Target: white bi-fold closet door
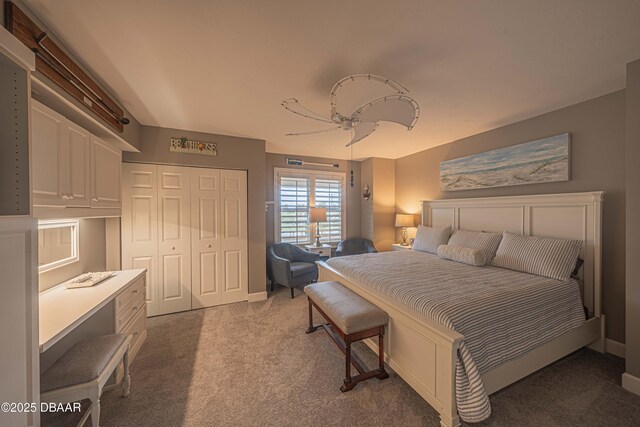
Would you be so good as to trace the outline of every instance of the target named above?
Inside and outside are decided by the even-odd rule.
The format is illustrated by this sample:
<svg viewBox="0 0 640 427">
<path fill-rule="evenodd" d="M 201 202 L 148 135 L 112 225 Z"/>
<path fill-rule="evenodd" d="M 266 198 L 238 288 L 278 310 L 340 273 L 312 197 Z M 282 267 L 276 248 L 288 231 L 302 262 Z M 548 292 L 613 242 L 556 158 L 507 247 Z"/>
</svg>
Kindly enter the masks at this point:
<svg viewBox="0 0 640 427">
<path fill-rule="evenodd" d="M 167 166 L 131 163 L 125 163 L 123 169 L 123 194 L 122 247 L 123 268 L 147 268 L 147 311 L 150 316 L 247 300 L 248 291 L 247 234 L 247 179 L 245 171 Z"/>
</svg>

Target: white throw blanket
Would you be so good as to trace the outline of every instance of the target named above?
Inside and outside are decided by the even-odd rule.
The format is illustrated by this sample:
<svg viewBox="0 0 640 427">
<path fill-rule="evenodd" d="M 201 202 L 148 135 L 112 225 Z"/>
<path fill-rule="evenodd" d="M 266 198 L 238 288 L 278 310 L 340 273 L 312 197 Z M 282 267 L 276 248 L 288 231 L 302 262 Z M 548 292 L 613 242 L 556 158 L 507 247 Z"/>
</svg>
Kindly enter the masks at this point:
<svg viewBox="0 0 640 427">
<path fill-rule="evenodd" d="M 456 370 L 456 401 L 460 417 L 467 422 L 480 422 L 491 415 L 491 407 L 481 379 L 481 375 L 583 324 L 585 320 L 578 283 L 572 279 L 566 282 L 495 267 L 476 267 L 441 259 L 434 255 L 416 251 L 398 251 L 333 258 L 328 261 L 329 265 L 356 283 L 371 289 L 377 294 L 391 298 L 439 323 L 456 331 L 465 337 L 461 345 Z"/>
</svg>

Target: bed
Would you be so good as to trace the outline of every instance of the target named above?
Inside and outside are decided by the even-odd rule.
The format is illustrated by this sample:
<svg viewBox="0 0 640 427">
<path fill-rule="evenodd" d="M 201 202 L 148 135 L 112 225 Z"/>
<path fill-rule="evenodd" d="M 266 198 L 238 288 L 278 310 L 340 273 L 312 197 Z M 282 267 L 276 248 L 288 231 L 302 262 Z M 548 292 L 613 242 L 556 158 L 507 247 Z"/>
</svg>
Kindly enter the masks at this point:
<svg viewBox="0 0 640 427">
<path fill-rule="evenodd" d="M 423 224 L 430 226 L 451 226 L 456 229 L 484 231 L 508 231 L 528 235 L 570 238 L 584 241 L 581 256 L 584 261 L 582 272 L 583 296 L 575 279 L 563 282 L 495 267 L 473 267 L 440 259 L 433 255 L 409 251 L 361 255 L 320 263 L 320 280 L 336 280 L 385 310 L 391 318 L 385 339 L 385 357 L 388 364 L 432 406 L 439 411 L 442 426 L 460 425 L 459 411 L 469 421 L 479 421 L 490 414 L 487 396 L 585 345 L 603 351 L 604 316 L 600 308 L 600 272 L 601 210 L 603 192 L 431 201 L 423 202 Z M 475 329 L 466 328 L 461 319 L 475 315 Z M 587 319 L 582 309 L 583 305 L 588 311 Z"/>
</svg>

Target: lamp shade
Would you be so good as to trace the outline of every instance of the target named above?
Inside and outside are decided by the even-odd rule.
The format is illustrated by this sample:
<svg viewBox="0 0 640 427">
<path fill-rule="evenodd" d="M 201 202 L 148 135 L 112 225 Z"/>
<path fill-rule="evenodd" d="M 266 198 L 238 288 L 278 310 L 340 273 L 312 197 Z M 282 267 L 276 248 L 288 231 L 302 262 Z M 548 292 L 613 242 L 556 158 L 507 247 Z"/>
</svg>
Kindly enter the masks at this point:
<svg viewBox="0 0 640 427">
<path fill-rule="evenodd" d="M 395 225 L 397 227 L 414 227 L 415 225 L 414 219 L 414 215 L 410 214 L 396 214 Z"/>
<path fill-rule="evenodd" d="M 326 222 L 326 208 L 324 208 L 312 207 L 311 209 L 310 207 L 310 212 L 309 221 L 312 222 Z"/>
</svg>

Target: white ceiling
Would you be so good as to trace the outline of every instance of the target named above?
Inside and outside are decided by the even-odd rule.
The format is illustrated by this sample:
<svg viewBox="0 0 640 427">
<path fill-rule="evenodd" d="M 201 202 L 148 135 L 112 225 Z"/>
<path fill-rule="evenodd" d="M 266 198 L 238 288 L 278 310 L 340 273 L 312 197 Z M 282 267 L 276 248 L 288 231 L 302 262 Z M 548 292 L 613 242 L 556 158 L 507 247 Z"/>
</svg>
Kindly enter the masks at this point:
<svg viewBox="0 0 640 427">
<path fill-rule="evenodd" d="M 483 0 L 396 0 L 392 1 L 332 0 L 191 0 L 187 1 L 153 0 L 27 0 L 30 7 L 110 87 L 126 108 L 143 124 L 266 139 L 268 152 L 347 158 L 351 152 L 344 147 L 351 135 L 343 131 L 313 136 L 285 137 L 285 133 L 321 129 L 322 123 L 296 116 L 280 107 L 281 100 L 294 96 L 313 111 L 329 113 L 329 90 L 342 77 L 357 73 L 373 73 L 394 79 L 405 85 L 421 107 L 421 117 L 413 131 L 386 122 L 370 137 L 355 145 L 354 158 L 377 157 L 396 158 L 621 89 L 625 87 L 625 64 L 640 57 L 640 1 L 564 0 Z"/>
</svg>

